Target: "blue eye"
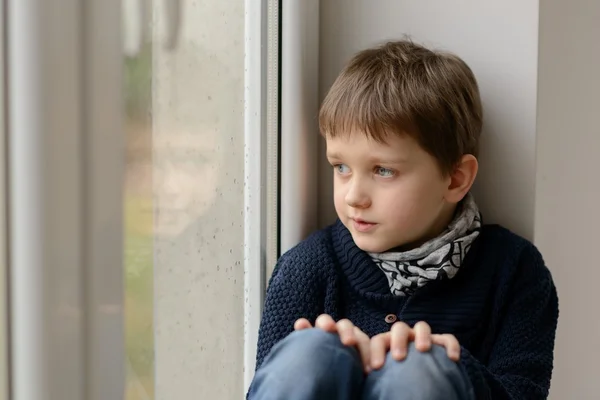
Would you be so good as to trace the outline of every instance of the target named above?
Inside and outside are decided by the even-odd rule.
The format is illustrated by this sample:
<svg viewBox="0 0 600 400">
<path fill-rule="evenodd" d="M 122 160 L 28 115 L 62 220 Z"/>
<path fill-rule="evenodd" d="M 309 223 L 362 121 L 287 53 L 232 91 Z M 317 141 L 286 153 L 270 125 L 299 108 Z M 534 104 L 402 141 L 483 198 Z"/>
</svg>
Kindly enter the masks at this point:
<svg viewBox="0 0 600 400">
<path fill-rule="evenodd" d="M 376 173 L 381 176 L 384 177 L 390 177 L 395 175 L 395 172 L 392 170 L 387 168 L 381 167 L 377 167 L 376 169 Z"/>
<path fill-rule="evenodd" d="M 335 170 L 340 174 L 345 174 L 349 173 L 349 168 L 347 165 L 343 164 L 338 164 L 334 166 Z"/>
</svg>

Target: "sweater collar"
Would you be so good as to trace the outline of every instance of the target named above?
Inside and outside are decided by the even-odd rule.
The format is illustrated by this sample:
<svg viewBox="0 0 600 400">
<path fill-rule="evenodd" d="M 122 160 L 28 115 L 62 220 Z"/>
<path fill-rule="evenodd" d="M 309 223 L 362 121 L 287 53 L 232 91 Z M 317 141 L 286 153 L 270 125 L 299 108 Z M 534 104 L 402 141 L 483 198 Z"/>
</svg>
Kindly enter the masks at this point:
<svg viewBox="0 0 600 400">
<path fill-rule="evenodd" d="M 332 236 L 333 248 L 342 269 L 350 285 L 360 296 L 376 300 L 388 300 L 393 298 L 389 288 L 387 277 L 377 266 L 368 254 L 356 246 L 350 233 L 340 220 L 338 219 L 333 227 Z"/>
</svg>

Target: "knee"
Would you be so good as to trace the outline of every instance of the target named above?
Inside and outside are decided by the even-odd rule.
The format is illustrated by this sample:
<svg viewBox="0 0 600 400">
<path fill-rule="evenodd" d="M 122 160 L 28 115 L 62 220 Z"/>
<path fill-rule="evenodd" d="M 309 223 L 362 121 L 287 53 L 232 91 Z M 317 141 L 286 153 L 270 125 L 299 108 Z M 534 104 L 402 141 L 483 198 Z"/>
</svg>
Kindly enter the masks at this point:
<svg viewBox="0 0 600 400">
<path fill-rule="evenodd" d="M 292 348 L 296 351 L 308 356 L 319 356 L 324 353 L 328 353 L 332 351 L 340 350 L 345 348 L 337 334 L 327 332 L 321 329 L 311 328 L 292 332 L 284 339 L 280 343 L 282 347 Z"/>
<path fill-rule="evenodd" d="M 358 355 L 355 349 L 344 346 L 337 334 L 326 332 L 320 329 L 313 328 L 293 332 L 277 344 L 276 344 L 267 358 L 264 364 L 273 364 L 273 370 L 283 371 L 278 367 L 285 366 L 286 372 L 292 375 L 298 374 L 316 376 L 326 379 L 329 374 L 333 373 L 332 365 L 359 363 Z"/>
<path fill-rule="evenodd" d="M 322 393 L 328 393 L 333 390 L 339 390 L 337 386 L 345 386 L 350 387 L 359 381 L 362 371 L 359 357 L 355 349 L 344 346 L 341 342 L 337 334 L 328 333 L 320 329 L 309 329 L 294 332 L 275 345 L 256 374 L 250 390 L 251 397 L 260 398 L 262 393 L 269 393 L 270 398 L 330 398 Z M 292 397 L 290 393 L 296 393 Z"/>
<path fill-rule="evenodd" d="M 444 347 L 437 345 L 433 345 L 429 352 L 422 352 L 416 349 L 415 343 L 410 343 L 408 354 L 404 362 L 394 362 L 390 354 L 388 354 L 388 360 L 392 366 L 395 365 L 397 369 L 398 367 L 415 371 L 416 374 L 442 377 L 453 373 L 459 369 L 458 364 L 449 358 Z"/>
<path fill-rule="evenodd" d="M 466 375 L 459 364 L 449 359 L 444 348 L 435 344 L 429 352 L 418 351 L 412 342 L 409 346 L 407 357 L 402 361 L 395 361 L 388 352 L 384 367 L 376 372 L 378 376 L 376 380 L 380 391 L 395 392 L 399 390 L 412 394 L 414 399 L 455 399 L 469 398 L 470 384 Z M 419 381 L 419 385 L 414 384 Z"/>
</svg>

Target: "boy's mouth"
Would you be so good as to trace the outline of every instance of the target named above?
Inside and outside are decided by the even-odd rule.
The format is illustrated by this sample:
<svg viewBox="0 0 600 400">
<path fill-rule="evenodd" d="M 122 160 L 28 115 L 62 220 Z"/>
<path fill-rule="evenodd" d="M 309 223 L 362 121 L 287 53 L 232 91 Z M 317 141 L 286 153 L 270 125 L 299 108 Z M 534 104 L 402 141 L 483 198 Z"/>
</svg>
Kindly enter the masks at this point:
<svg viewBox="0 0 600 400">
<path fill-rule="evenodd" d="M 359 232 L 367 232 L 373 229 L 377 224 L 373 222 L 368 221 L 358 218 L 351 218 L 353 222 L 354 229 Z"/>
</svg>

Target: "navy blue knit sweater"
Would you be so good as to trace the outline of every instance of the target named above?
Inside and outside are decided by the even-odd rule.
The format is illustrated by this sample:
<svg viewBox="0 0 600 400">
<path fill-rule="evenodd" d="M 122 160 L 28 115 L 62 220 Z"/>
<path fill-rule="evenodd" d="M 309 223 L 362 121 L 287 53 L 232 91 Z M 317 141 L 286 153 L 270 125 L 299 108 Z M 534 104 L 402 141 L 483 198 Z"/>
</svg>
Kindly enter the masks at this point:
<svg viewBox="0 0 600 400">
<path fill-rule="evenodd" d="M 553 353 L 558 314 L 558 299 L 551 275 L 538 251 L 530 242 L 498 226 L 485 225 L 466 257 L 460 271 L 453 279 L 429 283 L 409 298 L 391 296 L 387 278 L 366 253 L 356 247 L 349 231 L 339 222 L 316 233 L 283 255 L 277 263 L 269 284 L 259 335 L 257 361 L 257 370 L 274 344 L 290 333 L 296 320 L 304 316 L 314 323 L 317 316 L 324 312 L 335 319 L 348 318 L 369 336 L 388 331 L 391 326 L 384 318 L 391 313 L 412 326 L 419 321 L 426 321 L 435 333 L 453 333 L 461 344 L 461 362 L 466 369 L 479 399 L 547 399 L 553 365 Z"/>
</svg>

